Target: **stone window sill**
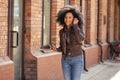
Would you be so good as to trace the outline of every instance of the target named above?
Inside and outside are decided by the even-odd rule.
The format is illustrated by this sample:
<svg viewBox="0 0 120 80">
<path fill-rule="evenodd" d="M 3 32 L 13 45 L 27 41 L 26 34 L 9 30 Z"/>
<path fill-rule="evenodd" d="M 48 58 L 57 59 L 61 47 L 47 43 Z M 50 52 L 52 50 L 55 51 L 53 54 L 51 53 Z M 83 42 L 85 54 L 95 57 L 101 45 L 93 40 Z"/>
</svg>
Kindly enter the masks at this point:
<svg viewBox="0 0 120 80">
<path fill-rule="evenodd" d="M 53 51 L 49 49 L 39 49 L 41 50 L 32 51 L 32 55 L 38 58 L 41 57 L 45 57 L 57 55 L 61 55 L 61 52 Z"/>
<path fill-rule="evenodd" d="M 0 59 L 0 65 L 12 64 L 11 63 L 13 64 L 13 60 L 12 62 L 7 56 L 1 56 Z"/>
</svg>

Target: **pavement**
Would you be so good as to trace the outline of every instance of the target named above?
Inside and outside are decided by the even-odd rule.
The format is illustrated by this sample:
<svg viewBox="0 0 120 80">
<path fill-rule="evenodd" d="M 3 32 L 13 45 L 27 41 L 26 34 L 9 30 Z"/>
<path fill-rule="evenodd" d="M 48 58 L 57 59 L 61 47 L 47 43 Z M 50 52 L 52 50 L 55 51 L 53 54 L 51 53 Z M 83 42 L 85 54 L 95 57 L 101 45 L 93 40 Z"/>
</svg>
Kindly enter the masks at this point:
<svg viewBox="0 0 120 80">
<path fill-rule="evenodd" d="M 120 80 L 120 61 L 110 60 L 105 60 L 104 62 L 90 67 L 88 68 L 88 72 L 85 72 L 85 70 L 82 74 L 81 80 Z"/>
</svg>

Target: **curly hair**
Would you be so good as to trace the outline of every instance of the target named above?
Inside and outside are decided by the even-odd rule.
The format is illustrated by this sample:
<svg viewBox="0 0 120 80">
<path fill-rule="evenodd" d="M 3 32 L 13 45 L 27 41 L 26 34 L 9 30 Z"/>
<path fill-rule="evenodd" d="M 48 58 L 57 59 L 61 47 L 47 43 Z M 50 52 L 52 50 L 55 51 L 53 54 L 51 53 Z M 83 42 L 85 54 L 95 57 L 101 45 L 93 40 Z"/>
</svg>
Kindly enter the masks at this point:
<svg viewBox="0 0 120 80">
<path fill-rule="evenodd" d="M 66 14 L 66 13 L 71 12 L 73 14 L 74 18 L 77 18 L 79 20 L 78 25 L 82 30 L 83 22 L 83 20 L 81 12 L 76 8 L 75 7 L 70 5 L 67 5 L 64 7 L 58 12 L 56 21 L 60 24 L 60 25 L 65 26 L 64 18 Z"/>
</svg>

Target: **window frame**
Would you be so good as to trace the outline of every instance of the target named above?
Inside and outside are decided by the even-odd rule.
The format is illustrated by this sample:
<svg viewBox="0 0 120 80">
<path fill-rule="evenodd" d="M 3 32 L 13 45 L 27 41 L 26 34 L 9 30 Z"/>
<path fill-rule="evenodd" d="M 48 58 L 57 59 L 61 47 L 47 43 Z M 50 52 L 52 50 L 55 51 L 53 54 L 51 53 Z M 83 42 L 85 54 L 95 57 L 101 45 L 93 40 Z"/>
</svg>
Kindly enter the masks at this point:
<svg viewBox="0 0 120 80">
<path fill-rule="evenodd" d="M 50 29 L 49 32 L 49 44 L 47 45 L 44 45 L 44 14 L 45 16 L 44 11 L 45 13 L 44 8 L 45 8 L 44 5 L 45 7 L 44 2 L 46 1 L 42 0 L 42 30 L 41 37 L 42 35 L 41 42 L 42 40 L 41 44 L 41 48 L 46 48 L 46 46 L 50 46 L 49 45 L 51 42 L 51 11 L 52 13 L 51 9 L 52 5 L 52 1 L 50 0 L 50 13 L 49 11 L 50 15 L 50 19 L 48 20 L 50 20 L 49 25 L 50 26 L 49 29 Z"/>
</svg>

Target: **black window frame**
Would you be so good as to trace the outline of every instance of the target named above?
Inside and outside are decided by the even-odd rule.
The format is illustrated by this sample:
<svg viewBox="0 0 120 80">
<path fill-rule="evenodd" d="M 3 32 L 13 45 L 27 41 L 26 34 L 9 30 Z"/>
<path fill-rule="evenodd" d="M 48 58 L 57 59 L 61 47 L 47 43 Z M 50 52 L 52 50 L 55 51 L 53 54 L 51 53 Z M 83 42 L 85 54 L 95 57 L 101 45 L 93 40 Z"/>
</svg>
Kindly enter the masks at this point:
<svg viewBox="0 0 120 80">
<path fill-rule="evenodd" d="M 64 0 L 64 5 L 70 5 L 70 0 Z M 66 3 L 66 1 L 67 1 L 67 2 Z"/>
</svg>

